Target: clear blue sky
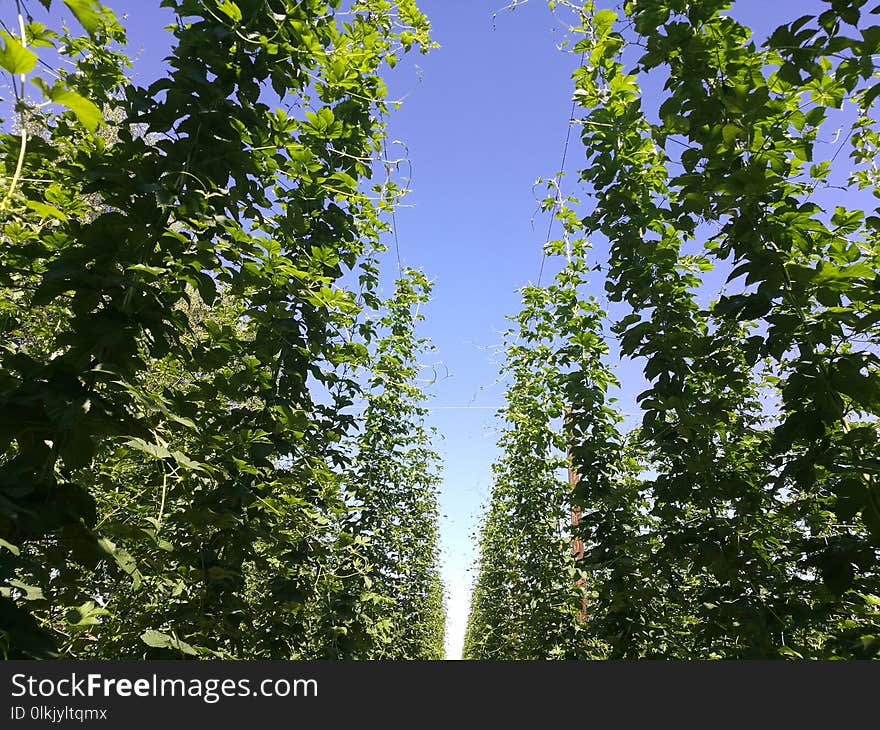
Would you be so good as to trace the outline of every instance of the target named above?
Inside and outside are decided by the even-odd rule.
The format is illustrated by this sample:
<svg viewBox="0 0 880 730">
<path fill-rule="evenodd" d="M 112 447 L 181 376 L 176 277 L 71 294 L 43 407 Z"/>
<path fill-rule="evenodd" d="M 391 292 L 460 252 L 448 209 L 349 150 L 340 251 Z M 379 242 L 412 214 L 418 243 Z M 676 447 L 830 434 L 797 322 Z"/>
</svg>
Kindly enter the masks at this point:
<svg viewBox="0 0 880 730">
<path fill-rule="evenodd" d="M 431 388 L 431 422 L 444 437 L 437 447 L 446 462 L 441 498 L 444 577 L 449 599 L 448 658 L 459 657 L 467 611 L 480 510 L 490 488 L 491 464 L 496 454 L 494 409 L 502 405 L 503 386 L 497 382 L 499 346 L 507 317 L 519 309 L 517 289 L 537 278 L 548 220 L 537 212 L 532 186 L 537 177 L 552 177 L 559 167 L 571 103 L 571 75 L 576 59 L 556 49 L 566 32 L 547 9 L 545 0 L 533 0 L 491 21 L 506 0 L 421 0 L 418 5 L 430 16 L 439 48 L 427 56 L 409 55 L 390 79 L 391 97 L 409 95 L 390 123 L 390 138 L 406 141 L 413 166 L 413 191 L 397 218 L 402 260 L 406 265 L 423 268 L 435 281 L 435 294 L 421 333 L 434 341 L 441 380 Z M 102 0 L 119 14 L 126 14 L 137 83 L 145 84 L 159 75 L 171 37 L 161 29 L 171 20 L 169 12 L 143 0 Z M 763 36 L 769 29 L 820 7 L 818 0 L 739 0 L 733 14 Z M 618 372 L 625 384 L 621 397 L 625 411 L 632 411 L 632 396 L 642 389 L 639 369 L 629 363 Z M 572 173 L 584 157 L 575 128 L 567 166 Z M 567 192 L 572 192 L 576 175 L 569 174 Z M 393 276 L 394 261 L 389 258 L 387 268 Z M 422 71 L 417 83 L 415 65 Z"/>
<path fill-rule="evenodd" d="M 459 658 L 467 613 L 480 512 L 490 489 L 497 426 L 492 408 L 503 404 L 503 384 L 498 383 L 498 347 L 507 317 L 519 311 L 518 288 L 537 280 L 548 221 L 546 215 L 537 216 L 532 185 L 537 177 L 551 178 L 560 167 L 573 90 L 570 76 L 577 59 L 555 47 L 565 36 L 565 27 L 551 15 L 544 0 L 533 0 L 493 19 L 493 14 L 506 4 L 505 0 L 421 0 L 419 5 L 432 21 L 435 39 L 442 46 L 428 57 L 408 58 L 423 69 L 422 81 L 391 121 L 391 137 L 406 140 L 414 167 L 413 192 L 397 219 L 404 263 L 424 268 L 436 281 L 433 301 L 427 309 L 424 331 L 434 342 L 450 376 L 434 387 L 432 422 L 444 437 L 439 446 L 445 469 L 441 498 L 443 515 L 444 577 L 449 597 L 448 658 Z M 820 6 L 816 0 L 740 0 L 733 14 L 761 35 Z M 637 420 L 633 397 L 644 389 L 639 367 L 625 363 L 617 373 L 624 385 L 619 397 L 631 424 Z M 585 155 L 574 127 L 563 192 L 575 192 L 576 172 Z M 482 406 L 485 410 L 445 410 L 449 406 Z M 599 1 L 596 5 L 615 8 L 620 3 Z M 392 95 L 406 85 L 393 84 Z M 605 248 L 596 241 L 596 255 Z"/>
<path fill-rule="evenodd" d="M 560 165 L 571 100 L 570 76 L 576 64 L 574 58 L 555 49 L 566 29 L 556 23 L 541 0 L 496 17 L 493 31 L 492 15 L 505 4 L 496 0 L 424 0 L 420 6 L 430 17 L 439 48 L 426 57 L 408 59 L 423 68 L 422 81 L 390 122 L 391 137 L 406 140 L 413 163 L 413 192 L 397 218 L 402 255 L 407 264 L 424 268 L 435 281 L 434 299 L 426 311 L 425 333 L 435 344 L 445 377 L 433 389 L 431 421 L 443 438 L 437 445 L 445 463 L 441 497 L 444 579 L 448 594 L 447 657 L 458 659 L 466 621 L 480 512 L 491 487 L 491 464 L 497 452 L 494 411 L 503 404 L 503 385 L 498 382 L 499 347 L 507 317 L 519 310 L 518 288 L 537 279 L 548 222 L 539 212 L 532 186 L 537 177 L 552 177 Z"/>
<path fill-rule="evenodd" d="M 444 481 L 441 494 L 443 562 L 449 609 L 448 645 L 450 658 L 458 658 L 467 612 L 476 532 L 481 507 L 490 487 L 490 467 L 495 454 L 494 410 L 502 404 L 503 387 L 497 384 L 497 351 L 508 315 L 518 311 L 518 288 L 537 278 L 548 219 L 539 216 L 533 230 L 530 220 L 539 208 L 531 188 L 537 176 L 551 177 L 559 167 L 571 100 L 570 75 L 575 65 L 573 58 L 556 50 L 566 31 L 538 0 L 498 17 L 493 31 L 492 15 L 506 3 L 502 0 L 424 0 L 419 4 L 431 19 L 440 48 L 425 56 L 411 53 L 389 78 L 390 97 L 407 96 L 403 106 L 390 119 L 390 139 L 405 141 L 413 167 L 413 191 L 396 217 L 403 264 L 424 269 L 436 283 L 422 332 L 435 343 L 440 381 L 431 388 L 432 423 L 443 437 L 436 445 L 444 460 Z M 125 15 L 136 82 L 145 85 L 161 73 L 171 37 L 161 29 L 171 21 L 171 13 L 140 0 L 102 0 L 119 15 Z M 385 270 L 393 277 L 397 263 L 389 256 Z M 403 148 L 390 147 L 392 158 Z"/>
</svg>

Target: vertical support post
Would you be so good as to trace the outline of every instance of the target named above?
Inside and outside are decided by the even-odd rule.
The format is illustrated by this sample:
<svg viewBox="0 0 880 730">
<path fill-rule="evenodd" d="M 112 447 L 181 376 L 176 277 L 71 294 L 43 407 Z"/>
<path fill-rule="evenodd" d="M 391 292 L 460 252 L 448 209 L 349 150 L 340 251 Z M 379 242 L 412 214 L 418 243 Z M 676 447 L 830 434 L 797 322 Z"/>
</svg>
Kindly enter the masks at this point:
<svg viewBox="0 0 880 730">
<path fill-rule="evenodd" d="M 571 524 L 574 534 L 572 545 L 572 554 L 576 561 L 581 561 L 584 557 L 585 547 L 582 539 L 577 533 L 576 528 L 580 525 L 581 511 L 572 498 L 571 509 Z M 570 442 L 567 454 L 568 474 L 568 481 L 572 494 L 579 483 L 580 478 L 573 464 Z M 580 623 L 585 623 L 587 619 L 586 581 L 581 577 L 576 584 L 582 595 L 582 606 L 577 618 Z M 567 432 L 570 419 L 571 408 L 567 406 L 565 421 Z"/>
</svg>

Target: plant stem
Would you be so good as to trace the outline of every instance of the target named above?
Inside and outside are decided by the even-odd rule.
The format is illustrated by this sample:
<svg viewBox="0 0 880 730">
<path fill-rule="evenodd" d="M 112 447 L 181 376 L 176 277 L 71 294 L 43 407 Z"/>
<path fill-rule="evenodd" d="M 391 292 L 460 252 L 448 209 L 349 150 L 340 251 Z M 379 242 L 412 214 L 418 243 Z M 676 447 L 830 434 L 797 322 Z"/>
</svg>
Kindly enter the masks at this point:
<svg viewBox="0 0 880 730">
<path fill-rule="evenodd" d="M 28 138 L 27 135 L 25 115 L 22 107 L 20 111 L 21 139 L 19 154 L 16 167 L 10 187 L 0 205 L 0 210 L 6 209 L 13 195 L 16 188 L 22 172 L 26 151 Z M 19 4 L 18 18 L 22 47 L 27 48 L 26 35 L 24 21 Z M 21 74 L 21 83 L 22 87 L 21 96 L 16 92 L 16 100 L 20 106 L 23 104 L 23 99 L 25 78 L 25 74 Z"/>
</svg>

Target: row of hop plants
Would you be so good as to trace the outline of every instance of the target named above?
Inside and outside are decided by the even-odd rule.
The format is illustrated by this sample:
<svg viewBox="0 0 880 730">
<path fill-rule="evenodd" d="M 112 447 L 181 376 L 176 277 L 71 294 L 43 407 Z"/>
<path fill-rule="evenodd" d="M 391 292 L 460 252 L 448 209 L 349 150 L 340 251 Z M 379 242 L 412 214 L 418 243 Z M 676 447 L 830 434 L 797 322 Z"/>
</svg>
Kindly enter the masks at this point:
<svg viewBox="0 0 880 730">
<path fill-rule="evenodd" d="M 872 204 L 880 196 L 875 158 L 879 140 L 875 114 L 880 26 L 871 23 L 880 10 L 864 0 L 825 1 L 757 42 L 727 0 L 627 0 L 619 13 L 592 3 L 553 2 L 556 12 L 572 12 L 573 52 L 584 60 L 572 77 L 586 164 L 578 176 L 584 203 L 548 201 L 566 232 L 563 241 L 549 244 L 547 254 L 569 256 L 554 284 L 524 289 L 524 308 L 507 349 L 506 369 L 511 377 L 494 486 L 484 524 L 465 653 L 468 658 L 875 658 L 880 650 L 880 443 L 877 426 L 880 409 L 880 218 Z M 637 400 L 641 421 L 629 430 L 612 397 L 612 362 L 618 357 L 647 384 Z M 578 477 L 572 489 L 563 473 L 569 465 Z"/>
<path fill-rule="evenodd" d="M 144 88 L 128 79 L 124 28 L 111 10 L 92 0 L 20 0 L 4 8 L 0 63 L 4 73 L 0 149 L 0 656 L 7 658 L 442 658 L 444 595 L 437 568 L 437 456 L 431 451 L 419 374 L 427 344 L 415 335 L 419 309 L 431 292 L 424 274 L 403 268 L 389 298 L 379 296 L 382 238 L 402 190 L 392 179 L 383 179 L 387 102 L 383 74 L 405 51 L 431 49 L 428 21 L 411 1 L 163 0 L 174 20 L 166 73 Z"/>
</svg>

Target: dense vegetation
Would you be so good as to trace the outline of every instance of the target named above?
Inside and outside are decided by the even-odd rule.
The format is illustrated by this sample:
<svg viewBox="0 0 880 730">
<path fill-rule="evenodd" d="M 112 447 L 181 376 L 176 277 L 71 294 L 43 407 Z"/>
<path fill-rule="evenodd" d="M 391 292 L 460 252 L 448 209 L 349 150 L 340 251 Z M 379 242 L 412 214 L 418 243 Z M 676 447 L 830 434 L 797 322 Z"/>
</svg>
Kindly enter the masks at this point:
<svg viewBox="0 0 880 730">
<path fill-rule="evenodd" d="M 402 269 L 393 295 L 384 302 L 378 293 L 382 233 L 402 191 L 384 154 L 386 103 L 382 74 L 405 51 L 431 48 L 428 22 L 410 0 L 219 0 L 163 0 L 177 18 L 167 75 L 143 89 L 126 79 L 125 31 L 111 11 L 92 0 L 20 0 L 4 7 L 0 62 L 7 79 L 0 161 L 0 657 L 161 658 L 439 658 L 443 651 L 443 594 L 437 571 L 436 458 L 430 449 L 417 377 L 425 343 L 415 336 L 418 309 L 431 290 L 422 273 Z"/>
<path fill-rule="evenodd" d="M 386 74 L 405 52 L 431 49 L 428 21 L 411 0 L 162 0 L 176 18 L 166 74 L 144 89 L 128 80 L 124 27 L 98 0 L 15 0 L 0 14 L 0 130 L 0 656 L 7 658 L 272 658 L 436 659 L 444 655 L 444 600 L 438 565 L 438 470 L 419 372 L 430 345 L 417 332 L 432 286 L 423 273 L 398 265 L 393 292 L 383 299 L 383 242 L 404 189 L 386 152 Z M 824 12 L 792 19 L 759 44 L 724 0 L 626 0 L 621 11 L 566 0 L 548 6 L 573 18 L 574 100 L 584 153 L 577 191 L 564 195 L 562 172 L 550 181 L 545 206 L 564 232 L 544 250 L 559 270 L 549 284 L 528 286 L 506 341 L 506 404 L 465 644 L 465 658 L 875 658 L 880 652 L 880 352 L 880 228 L 875 101 L 880 92 L 880 7 L 863 0 L 826 0 Z M 630 425 L 614 399 L 618 356 L 643 369 L 639 424 Z"/>
<path fill-rule="evenodd" d="M 876 99 L 880 26 L 871 23 L 880 10 L 863 0 L 829 0 L 823 13 L 795 18 L 759 46 L 728 11 L 729 0 L 627 0 L 621 18 L 612 10 L 565 2 L 550 4 L 575 13 L 576 52 L 584 61 L 573 76 L 586 164 L 579 178 L 590 204 L 553 200 L 548 205 L 564 223 L 565 239 L 549 244 L 548 254 L 568 253 L 566 267 L 551 286 L 526 288 L 519 334 L 508 347 L 507 367 L 512 376 L 495 485 L 483 528 L 480 567 L 464 653 L 471 658 L 775 658 L 871 658 L 880 653 L 880 438 L 880 361 L 877 350 L 880 321 L 880 218 L 857 191 L 878 195 Z M 613 382 L 607 343 L 642 366 L 649 387 L 638 396 L 642 424 L 627 433 L 607 391 Z M 589 297 L 585 272 L 601 270 L 612 318 Z M 608 242 L 608 256 L 588 265 L 583 239 Z M 578 479 L 572 491 L 560 468 L 570 463 Z M 565 528 L 569 508 L 575 510 L 574 529 Z M 642 84 L 663 91 L 643 97 Z M 574 556 L 561 552 L 574 539 Z"/>
</svg>

